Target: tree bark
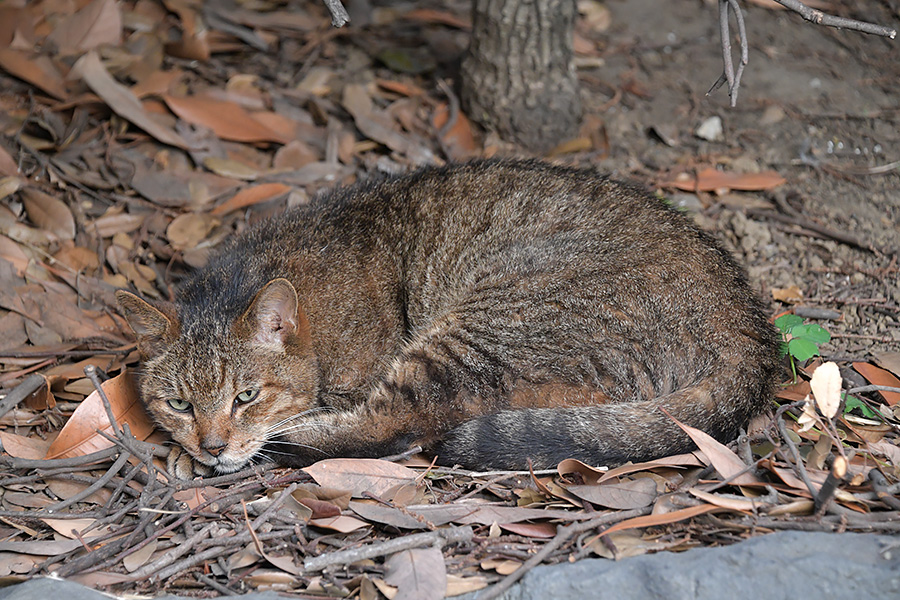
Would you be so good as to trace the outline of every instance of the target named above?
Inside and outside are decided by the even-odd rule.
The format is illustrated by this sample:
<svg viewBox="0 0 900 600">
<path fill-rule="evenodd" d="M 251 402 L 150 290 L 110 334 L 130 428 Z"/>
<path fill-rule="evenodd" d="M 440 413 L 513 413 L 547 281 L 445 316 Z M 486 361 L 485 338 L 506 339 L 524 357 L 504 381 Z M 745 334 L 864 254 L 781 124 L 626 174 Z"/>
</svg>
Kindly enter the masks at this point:
<svg viewBox="0 0 900 600">
<path fill-rule="evenodd" d="M 503 138 L 521 143 L 531 151 L 543 152 L 576 135 L 581 120 L 582 110 L 573 63 L 573 36 L 576 5 L 575 0 L 473 0 L 473 28 L 470 46 L 462 64 L 462 99 L 468 116 L 500 134 Z"/>
</svg>

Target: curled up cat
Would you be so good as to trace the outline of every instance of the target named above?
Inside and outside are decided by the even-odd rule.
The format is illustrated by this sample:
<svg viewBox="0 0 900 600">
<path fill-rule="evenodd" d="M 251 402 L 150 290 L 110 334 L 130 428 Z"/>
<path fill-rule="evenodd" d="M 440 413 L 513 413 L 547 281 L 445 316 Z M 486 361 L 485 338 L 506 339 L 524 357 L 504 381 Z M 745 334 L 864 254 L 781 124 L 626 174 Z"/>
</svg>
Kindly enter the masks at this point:
<svg viewBox="0 0 900 600">
<path fill-rule="evenodd" d="M 571 457 L 595 465 L 647 460 L 692 449 L 693 444 L 666 413 L 725 442 L 768 404 L 779 367 L 778 338 L 740 268 L 720 244 L 662 201 L 590 171 L 553 166 L 535 161 L 478 161 L 459 165 L 426 168 L 405 176 L 340 189 L 239 234 L 180 286 L 175 303 L 147 302 L 128 292 L 117 293 L 121 309 L 136 335 L 142 360 L 138 387 L 150 414 L 178 445 L 169 456 L 169 470 L 179 477 L 235 471 L 262 459 L 299 467 L 329 457 L 378 457 L 398 453 L 417 443 L 436 455 L 440 464 L 485 469 L 545 468 Z"/>
</svg>

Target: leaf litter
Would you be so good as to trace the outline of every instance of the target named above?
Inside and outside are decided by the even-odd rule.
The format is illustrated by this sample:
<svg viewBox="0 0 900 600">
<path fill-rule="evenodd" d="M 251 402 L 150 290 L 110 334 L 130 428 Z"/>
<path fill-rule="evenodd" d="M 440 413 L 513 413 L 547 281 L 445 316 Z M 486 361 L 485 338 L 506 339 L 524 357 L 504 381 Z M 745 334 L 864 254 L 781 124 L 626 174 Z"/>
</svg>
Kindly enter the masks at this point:
<svg viewBox="0 0 900 600">
<path fill-rule="evenodd" d="M 119 593 L 205 595 L 265 589 L 334 597 L 442 598 L 510 581 L 537 564 L 725 544 L 780 529 L 896 532 L 899 528 L 898 362 L 895 351 L 851 364 L 867 382 L 846 379 L 849 365 L 814 360 L 778 392 L 779 402 L 731 447 L 683 425 L 700 448 L 694 453 L 606 470 L 567 459 L 554 472 L 475 472 L 439 467 L 415 455 L 397 461 L 333 459 L 297 471 L 266 466 L 190 482 L 169 481 L 165 473 L 166 443 L 143 412 L 130 379 L 138 355 L 112 297 L 117 287 L 132 287 L 153 298 L 170 298 L 173 285 L 189 267 L 202 265 L 209 250 L 245 225 L 369 172 L 399 172 L 423 164 L 496 153 L 503 149 L 465 116 L 452 88 L 430 78 L 442 59 L 376 43 L 370 53 L 342 38 L 347 30 L 323 30 L 324 8 L 262 3 L 260 11 L 177 2 L 76 1 L 4 8 L 11 36 L 0 39 L 0 77 L 9 91 L 2 102 L 0 242 L 0 381 L 7 393 L 0 403 L 0 531 L 0 575 L 20 579 L 51 573 Z M 453 2 L 448 8 L 374 13 L 373 39 L 415 26 L 458 54 L 470 25 L 467 7 Z M 661 186 L 696 192 L 771 189 L 786 181 L 776 172 L 725 172 L 701 165 L 695 171 L 656 176 Z M 609 151 L 604 128 L 595 128 L 555 151 L 559 155 Z M 257 53 L 249 66 L 239 57 L 278 44 L 284 56 Z M 582 25 L 577 44 L 588 56 L 595 51 Z M 359 80 L 342 71 L 345 62 L 364 65 Z"/>
</svg>

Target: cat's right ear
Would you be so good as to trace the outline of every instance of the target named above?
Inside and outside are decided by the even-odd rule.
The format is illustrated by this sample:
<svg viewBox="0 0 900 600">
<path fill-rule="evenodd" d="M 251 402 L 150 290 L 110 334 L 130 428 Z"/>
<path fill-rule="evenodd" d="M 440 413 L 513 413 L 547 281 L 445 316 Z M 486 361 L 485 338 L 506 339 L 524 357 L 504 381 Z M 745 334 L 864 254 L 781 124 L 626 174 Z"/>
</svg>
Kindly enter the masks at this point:
<svg viewBox="0 0 900 600">
<path fill-rule="evenodd" d="M 178 326 L 174 311 L 168 306 L 163 306 L 162 309 L 155 307 L 132 293 L 122 290 L 117 290 L 116 297 L 120 310 L 136 335 L 140 354 L 145 358 L 151 358 L 160 354 L 165 350 L 166 346 L 176 339 L 178 335 Z"/>
<path fill-rule="evenodd" d="M 241 319 L 243 334 L 248 336 L 256 343 L 262 346 L 281 351 L 289 344 L 296 346 L 307 346 L 310 340 L 309 325 L 305 314 L 299 303 L 295 288 L 287 279 L 277 278 L 266 284 L 258 293 Z"/>
</svg>

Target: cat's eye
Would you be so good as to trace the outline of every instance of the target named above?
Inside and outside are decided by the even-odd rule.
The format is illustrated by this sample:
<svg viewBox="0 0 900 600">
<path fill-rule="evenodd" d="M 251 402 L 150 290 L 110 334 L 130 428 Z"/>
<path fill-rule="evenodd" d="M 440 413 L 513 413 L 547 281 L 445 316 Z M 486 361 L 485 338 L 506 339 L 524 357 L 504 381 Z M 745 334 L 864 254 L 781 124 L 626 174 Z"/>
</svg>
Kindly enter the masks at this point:
<svg viewBox="0 0 900 600">
<path fill-rule="evenodd" d="M 246 404 L 251 402 L 257 398 L 259 390 L 254 388 L 245 390 L 237 394 L 235 398 L 236 403 Z"/>
<path fill-rule="evenodd" d="M 167 402 L 172 409 L 179 412 L 188 412 L 191 408 L 191 403 L 182 399 L 178 398 L 170 398 Z"/>
</svg>

